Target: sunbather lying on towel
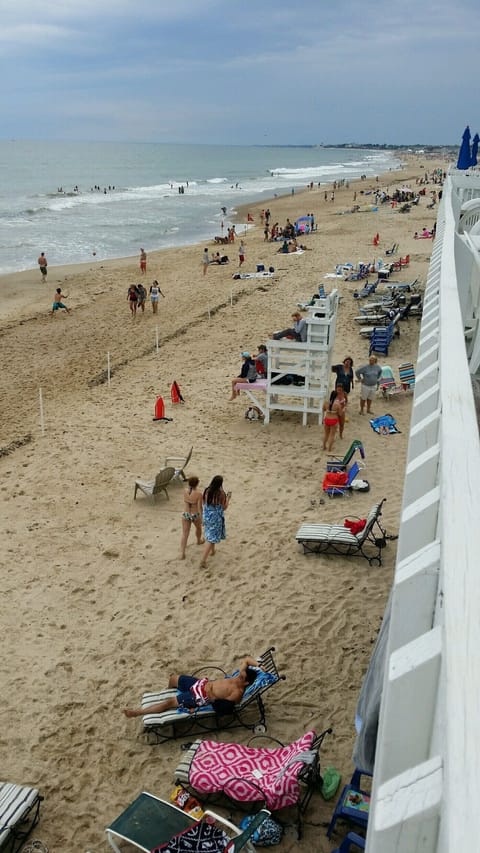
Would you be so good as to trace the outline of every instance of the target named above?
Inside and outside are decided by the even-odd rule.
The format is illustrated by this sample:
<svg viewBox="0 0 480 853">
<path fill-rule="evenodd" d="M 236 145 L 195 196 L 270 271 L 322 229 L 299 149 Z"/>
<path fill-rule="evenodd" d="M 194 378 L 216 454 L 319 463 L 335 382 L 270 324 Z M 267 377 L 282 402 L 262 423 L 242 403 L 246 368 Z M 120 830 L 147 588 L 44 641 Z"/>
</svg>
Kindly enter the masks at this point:
<svg viewBox="0 0 480 853">
<path fill-rule="evenodd" d="M 193 713 L 196 709 L 206 705 L 211 704 L 216 712 L 224 715 L 232 713 L 235 705 L 241 700 L 247 687 L 254 682 L 259 670 L 258 662 L 249 656 L 242 661 L 237 675 L 210 680 L 206 678 L 198 678 L 194 676 L 173 674 L 169 676 L 168 689 L 177 689 L 177 695 L 146 708 L 124 709 L 124 714 L 129 718 L 152 714 L 158 714 L 168 710 L 183 709 Z"/>
</svg>

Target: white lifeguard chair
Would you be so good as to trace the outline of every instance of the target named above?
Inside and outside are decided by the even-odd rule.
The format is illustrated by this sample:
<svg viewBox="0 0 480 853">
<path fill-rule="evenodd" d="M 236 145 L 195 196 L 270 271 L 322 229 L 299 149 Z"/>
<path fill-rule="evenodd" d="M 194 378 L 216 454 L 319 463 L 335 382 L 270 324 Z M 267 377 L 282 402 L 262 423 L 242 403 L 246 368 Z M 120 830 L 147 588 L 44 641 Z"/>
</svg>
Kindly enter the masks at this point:
<svg viewBox="0 0 480 853">
<path fill-rule="evenodd" d="M 307 341 L 299 342 L 285 339 L 267 340 L 268 366 L 264 423 L 269 423 L 271 411 L 283 411 L 298 412 L 302 414 L 302 424 L 306 426 L 309 414 L 316 416 L 319 424 L 322 422 L 324 398 L 328 395 L 333 344 L 334 346 L 339 297 L 338 290 L 333 290 L 330 294 L 317 299 L 308 309 L 306 318 L 307 330 Z M 286 378 L 291 378 L 290 384 L 284 384 Z"/>
</svg>

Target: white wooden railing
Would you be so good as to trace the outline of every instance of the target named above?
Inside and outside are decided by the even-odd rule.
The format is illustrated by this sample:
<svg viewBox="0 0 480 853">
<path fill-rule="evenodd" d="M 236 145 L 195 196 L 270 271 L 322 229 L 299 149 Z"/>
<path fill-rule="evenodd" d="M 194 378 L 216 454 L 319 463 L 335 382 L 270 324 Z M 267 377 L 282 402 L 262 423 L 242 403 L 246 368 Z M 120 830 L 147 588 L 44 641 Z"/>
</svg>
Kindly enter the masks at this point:
<svg viewBox="0 0 480 853">
<path fill-rule="evenodd" d="M 417 379 L 412 412 L 389 635 L 366 850 L 371 853 L 453 853 L 480 850 L 480 594 L 480 444 L 470 376 L 480 368 L 480 284 L 479 247 L 467 231 L 475 228 L 475 215 L 461 217 L 463 203 L 480 196 L 480 174 L 465 175 L 452 169 L 444 184 L 425 295 L 416 371 Z"/>
</svg>

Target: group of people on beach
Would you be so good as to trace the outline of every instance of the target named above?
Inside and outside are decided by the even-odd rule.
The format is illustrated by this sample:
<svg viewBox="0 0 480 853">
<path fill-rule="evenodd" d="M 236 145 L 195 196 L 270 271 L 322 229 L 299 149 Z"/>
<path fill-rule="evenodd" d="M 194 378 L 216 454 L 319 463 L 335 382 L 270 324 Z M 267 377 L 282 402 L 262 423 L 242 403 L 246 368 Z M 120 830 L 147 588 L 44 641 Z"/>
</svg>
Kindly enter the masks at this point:
<svg viewBox="0 0 480 853">
<path fill-rule="evenodd" d="M 331 369 L 336 375 L 335 386 L 328 399 L 323 403 L 323 424 L 324 428 L 323 445 L 323 450 L 331 451 L 333 447 L 337 431 L 342 439 L 346 420 L 346 411 L 350 392 L 354 387 L 355 378 L 360 381 L 360 414 L 364 415 L 366 407 L 366 414 L 373 414 L 371 406 L 376 394 L 382 373 L 382 369 L 378 362 L 377 357 L 371 354 L 367 363 L 361 366 L 354 372 L 353 367 L 353 360 L 350 356 L 346 356 L 341 364 L 334 364 Z"/>
<path fill-rule="evenodd" d="M 147 295 L 146 288 L 140 283 L 136 284 L 130 285 L 127 292 L 127 298 L 132 316 L 135 317 L 139 308 L 144 314 Z M 158 314 L 158 305 L 160 296 L 165 297 L 164 293 L 161 290 L 158 281 L 155 279 L 149 289 L 150 300 L 153 314 Z"/>
<path fill-rule="evenodd" d="M 195 476 L 189 477 L 183 494 L 184 506 L 182 514 L 182 533 L 180 551 L 180 558 L 185 560 L 185 552 L 192 524 L 195 529 L 197 545 L 206 544 L 200 565 L 201 568 L 207 568 L 207 557 L 215 555 L 215 547 L 221 540 L 226 538 L 225 514 L 231 498 L 231 492 L 224 493 L 223 484 L 223 479 L 222 475 L 215 475 L 208 486 L 203 492 L 199 488 L 199 478 Z"/>
</svg>

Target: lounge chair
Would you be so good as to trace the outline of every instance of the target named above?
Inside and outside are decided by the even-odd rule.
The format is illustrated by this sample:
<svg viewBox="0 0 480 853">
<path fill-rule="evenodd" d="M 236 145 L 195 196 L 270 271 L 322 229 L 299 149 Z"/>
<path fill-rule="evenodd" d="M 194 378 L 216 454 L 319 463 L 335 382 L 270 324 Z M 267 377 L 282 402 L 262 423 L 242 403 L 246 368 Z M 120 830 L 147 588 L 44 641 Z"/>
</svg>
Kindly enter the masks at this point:
<svg viewBox="0 0 480 853">
<path fill-rule="evenodd" d="M 168 500 L 169 498 L 167 489 L 167 485 L 171 482 L 175 475 L 175 469 L 172 467 L 166 467 L 157 474 L 154 481 L 135 480 L 134 498 L 135 500 L 138 489 L 147 496 L 152 498 L 155 502 L 156 497 L 160 492 L 164 492 Z"/>
<path fill-rule="evenodd" d="M 266 716 L 262 697 L 264 693 L 280 680 L 284 680 L 285 676 L 279 674 L 273 656 L 274 646 L 265 651 L 259 659 L 259 665 L 262 669 L 253 683 L 247 687 L 240 702 L 236 705 L 233 714 L 221 717 L 210 704 L 196 708 L 193 714 L 181 709 L 168 710 L 158 714 L 147 714 L 143 716 L 144 734 L 157 743 L 191 735 L 242 726 L 257 733 L 266 732 Z M 144 709 L 177 695 L 176 690 L 168 689 L 162 691 L 143 695 L 141 704 Z M 214 677 L 225 677 L 226 673 L 218 667 L 204 667 L 193 674 L 199 676 L 207 676 L 214 671 Z"/>
<path fill-rule="evenodd" d="M 6 846 L 11 853 L 17 853 L 23 846 L 27 838 L 39 820 L 40 805 L 43 799 L 37 789 L 5 782 L 0 782 L 0 847 Z"/>
<path fill-rule="evenodd" d="M 327 461 L 327 471 L 344 471 L 347 467 L 356 451 L 358 450 L 363 461 L 365 458 L 365 453 L 363 445 L 359 439 L 354 439 L 347 450 L 342 460 L 332 456 L 330 457 L 330 461 Z M 363 462 L 358 463 L 360 469 L 365 467 Z"/>
<path fill-rule="evenodd" d="M 348 282 L 361 280 L 367 277 L 370 271 L 370 264 L 359 263 L 358 269 L 347 274 L 344 280 Z"/>
<path fill-rule="evenodd" d="M 191 458 L 193 451 L 193 445 L 186 456 L 178 457 L 166 457 L 163 464 L 166 468 L 172 464 L 174 465 L 174 479 L 184 481 L 188 480 L 185 474 L 185 470 Z"/>
<path fill-rule="evenodd" d="M 266 810 L 260 811 L 250 826 L 242 832 L 238 828 L 221 816 L 208 810 L 199 821 L 169 802 L 162 800 L 147 792 L 142 792 L 106 829 L 108 842 L 116 853 L 121 853 L 122 849 L 117 842 L 124 842 L 145 853 L 183 853 L 187 851 L 194 851 L 208 850 L 212 853 L 235 853 L 243 849 L 254 853 L 254 849 L 249 840 L 255 830 L 271 814 Z"/>
<path fill-rule="evenodd" d="M 362 776 L 371 778 L 372 774 L 356 768 L 350 780 L 343 788 L 336 805 L 330 822 L 327 831 L 327 837 L 330 838 L 334 830 L 337 820 L 340 819 L 356 824 L 365 830 L 368 823 L 370 800 L 370 790 L 364 790 L 362 786 Z"/>
<path fill-rule="evenodd" d="M 378 278 L 377 281 L 372 283 L 366 282 L 363 288 L 359 291 L 354 291 L 353 295 L 355 299 L 362 298 L 360 299 L 366 298 L 376 291 L 378 283 Z"/>
<path fill-rule="evenodd" d="M 321 789 L 322 781 L 320 770 L 320 749 L 325 737 L 333 729 L 328 729 L 317 736 L 314 730 L 310 731 L 289 745 L 284 745 L 278 740 L 269 738 L 270 745 L 254 746 L 255 736 L 247 745 L 204 740 L 199 739 L 189 746 L 175 772 L 176 782 L 186 788 L 203 802 L 225 804 L 225 798 L 229 805 L 249 804 L 255 808 L 261 805 L 273 812 L 296 805 L 298 838 L 302 835 L 302 818 L 315 790 Z"/>
<path fill-rule="evenodd" d="M 302 524 L 296 534 L 296 541 L 302 545 L 305 554 L 322 553 L 331 553 L 348 556 L 361 554 L 372 566 L 375 562 L 380 566 L 382 562 L 381 553 L 386 544 L 386 532 L 380 524 L 379 519 L 382 513 L 382 506 L 386 499 L 385 498 L 379 503 L 374 505 L 368 514 L 365 527 L 356 535 L 352 534 L 343 524 L 318 524 L 306 523 Z M 376 524 L 381 535 L 375 536 L 374 528 Z M 373 555 L 368 552 L 372 548 L 376 549 Z"/>
<path fill-rule="evenodd" d="M 381 317 L 379 322 L 375 322 L 378 318 L 372 318 L 371 324 L 367 326 L 362 326 L 359 330 L 359 334 L 363 337 L 371 338 L 377 329 L 381 329 L 383 327 L 387 327 L 392 323 L 395 325 L 401 318 L 401 312 L 398 308 L 396 311 L 391 311 Z M 366 317 L 364 321 L 370 321 L 371 317 Z"/>
<path fill-rule="evenodd" d="M 385 285 L 392 293 L 396 293 L 404 291 L 408 292 L 416 290 L 417 286 L 419 283 L 418 277 L 410 282 L 406 282 L 392 281 Z"/>
<path fill-rule="evenodd" d="M 369 323 L 372 325 L 381 325 L 389 321 L 389 317 L 388 313 L 390 308 L 386 306 L 383 308 L 377 308 L 371 311 L 364 311 L 360 309 L 362 313 L 359 315 L 354 317 L 354 322 L 361 324 Z"/>
</svg>

